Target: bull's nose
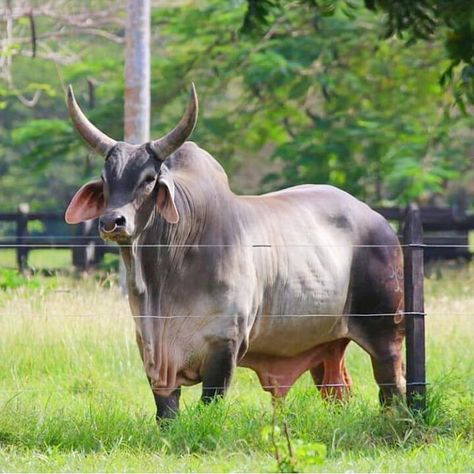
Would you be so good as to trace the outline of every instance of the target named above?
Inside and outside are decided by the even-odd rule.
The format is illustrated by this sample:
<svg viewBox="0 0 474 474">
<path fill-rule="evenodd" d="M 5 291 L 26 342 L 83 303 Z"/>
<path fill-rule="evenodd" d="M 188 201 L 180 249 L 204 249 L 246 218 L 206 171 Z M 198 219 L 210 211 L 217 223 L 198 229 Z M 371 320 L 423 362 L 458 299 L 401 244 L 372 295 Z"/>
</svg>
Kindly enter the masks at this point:
<svg viewBox="0 0 474 474">
<path fill-rule="evenodd" d="M 126 225 L 126 220 L 124 216 L 120 214 L 116 213 L 111 213 L 113 214 L 108 214 L 101 216 L 99 220 L 100 230 L 106 233 L 111 233 L 117 230 L 123 230 Z"/>
</svg>

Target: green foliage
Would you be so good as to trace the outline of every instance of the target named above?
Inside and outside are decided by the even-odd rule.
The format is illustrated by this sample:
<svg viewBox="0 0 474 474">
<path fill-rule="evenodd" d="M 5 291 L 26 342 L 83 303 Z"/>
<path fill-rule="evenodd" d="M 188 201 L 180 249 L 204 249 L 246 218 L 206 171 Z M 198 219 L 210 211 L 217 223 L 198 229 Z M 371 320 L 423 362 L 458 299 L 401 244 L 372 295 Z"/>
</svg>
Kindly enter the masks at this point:
<svg viewBox="0 0 474 474">
<path fill-rule="evenodd" d="M 311 442 L 306 442 L 300 439 L 292 439 L 289 433 L 288 424 L 283 421 L 283 431 L 276 423 L 275 418 L 272 426 L 265 426 L 261 431 L 261 436 L 264 443 L 271 446 L 273 450 L 278 472 L 292 473 L 301 472 L 313 472 L 315 466 L 323 463 L 327 454 L 327 449 L 325 445 L 321 443 Z"/>
<path fill-rule="evenodd" d="M 430 41 L 437 37 L 443 38 L 447 57 L 451 60 L 448 68 L 441 75 L 440 81 L 444 85 L 451 85 L 454 89 L 454 97 L 461 110 L 465 111 L 465 98 L 474 105 L 474 3 L 469 0 L 364 0 L 365 8 L 375 12 L 381 11 L 385 13 L 383 32 L 384 39 L 397 36 L 406 40 L 407 45 L 411 45 L 420 40 Z M 265 28 L 288 6 L 289 2 L 284 0 L 247 0 L 247 9 L 244 19 L 242 29 L 245 33 L 254 33 Z M 316 16 L 327 16 L 342 13 L 352 20 L 360 13 L 360 3 L 352 0 L 301 0 L 297 2 L 302 10 L 309 6 Z"/>
<path fill-rule="evenodd" d="M 9 290 L 18 288 L 24 286 L 30 288 L 39 288 L 40 284 L 39 280 L 31 277 L 27 277 L 21 274 L 16 270 L 4 268 L 0 268 L 0 290 Z"/>
<path fill-rule="evenodd" d="M 474 175 L 474 166 L 471 158 L 473 118 L 452 107 L 451 87 L 467 111 L 469 107 L 457 85 L 469 86 L 472 69 L 459 70 L 469 52 L 453 44 L 452 51 L 461 61 L 458 66 L 445 56 L 443 34 L 452 34 L 454 26 L 444 26 L 437 13 L 446 19 L 450 8 L 427 6 L 429 18 L 436 17 L 436 33 L 426 40 L 405 46 L 419 28 L 424 32 L 428 26 L 415 26 L 419 8 L 402 1 L 406 13 L 397 33 L 403 37 L 380 40 L 380 32 L 389 25 L 391 12 L 382 18 L 379 12 L 388 11 L 390 2 L 328 1 L 300 0 L 293 2 L 274 0 L 259 2 L 208 0 L 191 4 L 152 8 L 152 136 L 157 137 L 170 130 L 179 121 L 191 80 L 197 84 L 201 107 L 200 120 L 192 138 L 221 162 L 229 174 L 233 189 L 239 192 L 258 192 L 306 182 L 334 184 L 373 204 L 405 203 L 410 200 L 448 202 L 460 187 L 470 188 Z M 66 115 L 61 83 L 73 83 L 79 102 L 91 120 L 116 140 L 122 137 L 123 81 L 122 45 L 96 41 L 87 36 L 64 38 L 64 42 L 81 59 L 58 67 L 45 60 L 14 56 L 15 91 L 0 82 L 0 154 L 0 182 L 3 210 L 15 210 L 19 201 L 29 202 L 32 209 L 63 209 L 78 186 L 100 172 L 101 159 L 89 152 L 74 132 Z M 36 89 L 43 92 L 35 109 L 27 109 L 17 99 L 18 92 L 30 97 Z M 86 81 L 92 77 L 95 84 L 95 103 L 92 109 Z M 453 10 L 453 25 L 463 21 L 460 7 Z M 116 26 L 108 32 L 123 37 L 123 30 Z M 444 69 L 441 86 L 438 78 Z"/>
</svg>

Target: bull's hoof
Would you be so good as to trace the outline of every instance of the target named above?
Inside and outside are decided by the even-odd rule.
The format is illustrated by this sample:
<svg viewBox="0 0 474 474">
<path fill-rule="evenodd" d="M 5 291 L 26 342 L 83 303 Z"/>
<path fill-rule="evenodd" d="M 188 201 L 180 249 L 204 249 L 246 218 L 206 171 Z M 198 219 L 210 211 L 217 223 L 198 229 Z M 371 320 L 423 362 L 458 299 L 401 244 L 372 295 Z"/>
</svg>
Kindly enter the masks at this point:
<svg viewBox="0 0 474 474">
<path fill-rule="evenodd" d="M 162 425 L 168 423 L 176 418 L 178 413 L 177 411 L 170 409 L 163 409 L 165 410 L 161 410 L 157 411 L 156 417 L 155 417 L 157 424 L 161 426 Z"/>
</svg>

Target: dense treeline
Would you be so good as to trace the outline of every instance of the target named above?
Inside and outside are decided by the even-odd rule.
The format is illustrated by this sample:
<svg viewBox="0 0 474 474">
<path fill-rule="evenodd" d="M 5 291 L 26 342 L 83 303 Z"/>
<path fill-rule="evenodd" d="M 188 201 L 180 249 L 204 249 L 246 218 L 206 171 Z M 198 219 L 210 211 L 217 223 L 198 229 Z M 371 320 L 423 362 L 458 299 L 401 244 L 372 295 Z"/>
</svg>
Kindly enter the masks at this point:
<svg viewBox="0 0 474 474">
<path fill-rule="evenodd" d="M 437 26 L 443 34 L 407 44 L 404 39 L 382 38 L 387 26 L 387 17 L 365 7 L 367 2 L 332 2 L 330 11 L 315 7 L 317 2 L 273 2 L 273 9 L 257 16 L 257 27 L 244 28 L 252 2 L 215 0 L 171 2 L 169 7 L 154 6 L 152 15 L 152 135 L 157 137 L 172 127 L 180 117 L 191 81 L 196 83 L 201 103 L 200 121 L 193 138 L 223 163 L 237 192 L 259 192 L 302 182 L 332 183 L 372 203 L 404 203 L 410 200 L 449 202 L 462 192 L 474 195 L 473 120 L 466 102 L 456 105 L 457 88 L 441 77 L 454 63 L 445 48 L 447 26 Z M 79 183 L 99 172 L 100 159 L 88 153 L 73 131 L 66 115 L 62 85 L 73 83 L 79 99 L 91 119 L 107 133 L 116 138 L 122 137 L 123 79 L 123 2 L 77 2 L 57 0 L 34 6 L 34 38 L 31 16 L 11 11 L 11 35 L 2 39 L 2 81 L 0 85 L 0 209 L 14 209 L 21 200 L 30 202 L 33 208 L 61 209 Z M 43 5 L 55 6 L 54 16 Z"/>
</svg>

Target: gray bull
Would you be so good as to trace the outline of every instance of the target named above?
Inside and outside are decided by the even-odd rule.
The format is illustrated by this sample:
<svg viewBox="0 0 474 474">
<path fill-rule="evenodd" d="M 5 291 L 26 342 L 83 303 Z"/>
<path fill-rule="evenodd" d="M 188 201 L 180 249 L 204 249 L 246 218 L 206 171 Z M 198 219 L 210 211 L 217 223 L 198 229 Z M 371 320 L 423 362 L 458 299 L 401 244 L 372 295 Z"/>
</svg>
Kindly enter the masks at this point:
<svg viewBox="0 0 474 474">
<path fill-rule="evenodd" d="M 204 402 L 225 393 L 237 364 L 255 370 L 263 386 L 275 396 L 283 396 L 303 372 L 311 370 L 316 381 L 330 380 L 343 386 L 349 384 L 343 365 L 344 350 L 348 341 L 353 340 L 370 354 L 382 402 L 404 391 L 401 347 L 404 334 L 402 253 L 397 237 L 383 218 L 363 203 L 341 190 L 325 185 L 303 185 L 260 196 L 237 196 L 231 191 L 223 168 L 210 154 L 187 140 L 197 120 L 197 97 L 193 86 L 189 108 L 175 129 L 160 139 L 141 145 L 133 145 L 111 139 L 91 124 L 78 107 L 71 89 L 68 94 L 68 108 L 76 129 L 89 145 L 106 159 L 101 179 L 84 185 L 73 198 L 66 212 L 66 222 L 75 223 L 98 217 L 101 235 L 118 243 L 126 267 L 130 306 L 135 319 L 138 346 L 157 406 L 159 416 L 172 416 L 179 406 L 180 386 L 202 382 Z"/>
</svg>

